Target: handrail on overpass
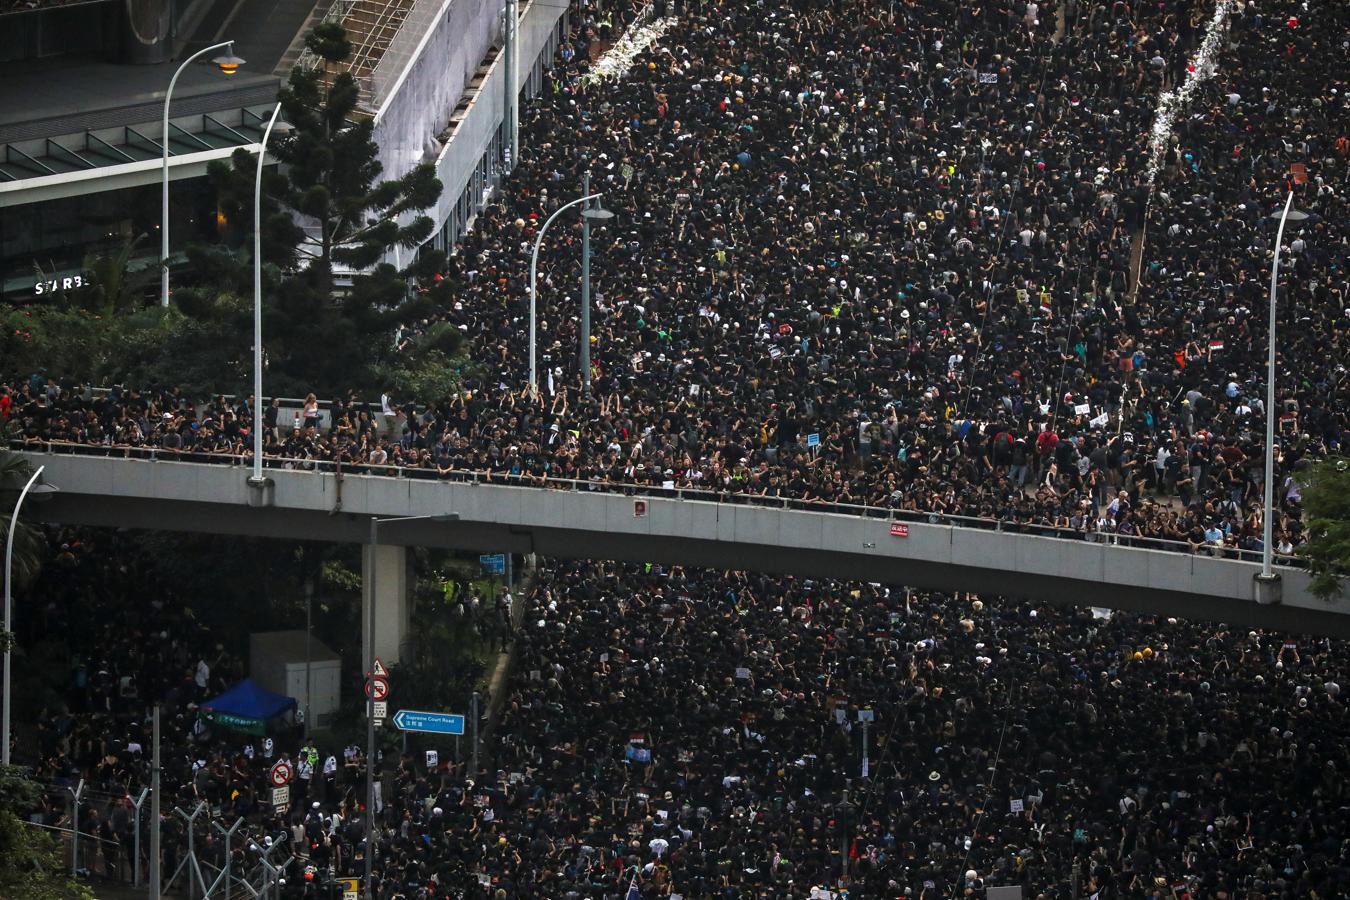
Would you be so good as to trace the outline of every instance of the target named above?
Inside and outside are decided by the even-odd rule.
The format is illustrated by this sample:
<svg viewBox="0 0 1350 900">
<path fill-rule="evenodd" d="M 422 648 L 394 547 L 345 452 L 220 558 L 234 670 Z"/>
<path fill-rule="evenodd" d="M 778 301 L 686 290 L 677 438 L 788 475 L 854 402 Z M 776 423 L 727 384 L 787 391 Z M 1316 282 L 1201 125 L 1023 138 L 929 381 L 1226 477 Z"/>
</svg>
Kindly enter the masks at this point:
<svg viewBox="0 0 1350 900">
<path fill-rule="evenodd" d="M 615 493 L 637 498 L 669 499 L 848 515 L 904 523 L 942 525 L 1076 541 L 1098 542 L 1109 545 L 1195 554 L 1245 562 L 1261 562 L 1261 552 L 1206 544 L 1197 547 L 1187 542 L 1137 535 L 1124 535 L 1096 529 L 1082 530 L 1003 518 L 977 517 L 895 507 L 887 507 L 680 487 L 667 488 L 636 483 L 494 473 L 477 470 L 423 468 L 373 464 L 343 465 L 340 461 L 267 456 L 264 469 L 456 482 L 500 484 L 539 489 Z M 228 454 L 54 441 L 10 440 L 10 449 L 19 451 L 217 465 L 252 466 L 252 453 Z M 1300 556 L 1276 555 L 1277 565 L 1288 568 L 1303 568 L 1307 564 Z"/>
</svg>

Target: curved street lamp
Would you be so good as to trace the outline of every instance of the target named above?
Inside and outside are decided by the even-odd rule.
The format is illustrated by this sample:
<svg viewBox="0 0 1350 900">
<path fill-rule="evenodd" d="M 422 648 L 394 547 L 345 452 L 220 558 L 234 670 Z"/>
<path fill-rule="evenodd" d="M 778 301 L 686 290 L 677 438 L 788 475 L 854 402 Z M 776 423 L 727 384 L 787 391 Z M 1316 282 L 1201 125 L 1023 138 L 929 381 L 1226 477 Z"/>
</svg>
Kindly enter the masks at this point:
<svg viewBox="0 0 1350 900">
<path fill-rule="evenodd" d="M 261 183 L 268 140 L 273 133 L 283 137 L 295 130 L 289 123 L 279 119 L 282 105 L 278 102 L 261 138 L 258 155 L 254 197 L 254 297 L 253 322 L 254 326 L 253 345 L 254 392 L 253 407 L 253 473 L 249 481 L 255 488 L 264 485 L 263 466 L 263 436 L 262 341 L 261 238 Z"/>
<path fill-rule="evenodd" d="M 171 97 L 178 78 L 189 64 L 200 57 L 215 50 L 225 50 L 223 54 L 211 60 L 224 75 L 233 76 L 246 61 L 233 53 L 234 41 L 225 41 L 207 47 L 189 56 L 178 68 L 172 77 L 166 92 L 163 109 L 161 138 L 162 150 L 162 210 L 161 233 L 161 282 L 160 305 L 167 308 L 169 301 L 169 146 L 169 113 Z"/>
<path fill-rule="evenodd" d="M 26 497 L 32 494 L 36 502 L 58 491 L 57 486 L 38 483 L 45 467 L 40 465 L 29 479 L 20 492 L 11 517 L 5 543 L 3 604 L 6 641 L 3 656 L 3 714 L 0 726 L 0 761 L 7 767 L 10 762 L 11 709 L 12 703 L 11 688 L 12 626 L 12 604 L 13 546 L 19 523 L 19 515 Z"/>
<path fill-rule="evenodd" d="M 538 385 L 536 361 L 537 355 L 537 265 L 540 248 L 545 232 L 555 219 L 568 208 L 601 197 L 600 193 L 584 195 L 561 206 L 547 218 L 537 235 L 531 259 L 529 290 L 530 301 L 529 324 L 529 386 L 532 397 L 538 393 Z"/>
<path fill-rule="evenodd" d="M 591 290 L 590 267 L 591 254 L 590 233 L 593 226 L 599 227 L 614 218 L 614 213 L 598 206 L 592 207 L 588 204 L 582 211 L 583 237 L 581 308 L 580 325 L 579 368 L 583 395 L 587 396 L 591 393 L 590 330 L 590 298 Z"/>
<path fill-rule="evenodd" d="M 1276 309 L 1279 266 L 1282 240 L 1287 222 L 1301 223 L 1309 217 L 1308 213 L 1293 208 L 1294 192 L 1291 188 L 1282 212 L 1278 217 L 1279 223 L 1274 248 L 1269 295 L 1266 419 L 1262 554 L 1261 573 L 1257 576 L 1258 588 L 1258 600 L 1263 603 L 1276 603 L 1279 595 L 1274 585 L 1280 577 L 1272 572 L 1273 552 L 1274 440 L 1275 433 L 1276 373 Z"/>
</svg>

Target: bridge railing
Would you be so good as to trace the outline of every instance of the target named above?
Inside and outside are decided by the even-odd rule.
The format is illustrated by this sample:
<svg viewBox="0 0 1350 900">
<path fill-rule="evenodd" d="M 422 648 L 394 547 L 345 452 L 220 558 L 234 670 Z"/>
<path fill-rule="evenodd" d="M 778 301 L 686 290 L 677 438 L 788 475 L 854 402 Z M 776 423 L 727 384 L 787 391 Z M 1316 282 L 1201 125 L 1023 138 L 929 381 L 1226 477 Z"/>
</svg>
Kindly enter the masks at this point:
<svg viewBox="0 0 1350 900">
<path fill-rule="evenodd" d="M 894 507 L 811 500 L 707 489 L 503 473 L 474 470 L 368 464 L 346 464 L 336 460 L 266 456 L 264 469 L 333 474 L 340 477 L 355 475 L 477 484 L 493 484 L 549 490 L 616 493 L 643 499 L 689 500 L 719 504 L 849 515 L 901 523 L 931 524 L 1200 555 L 1230 560 L 1261 562 L 1261 552 L 1208 544 L 1196 546 L 1188 542 L 1094 529 L 1076 529 L 1004 518 L 976 517 Z M 247 467 L 252 465 L 252 453 L 238 454 L 169 450 L 159 448 L 16 439 L 9 441 L 11 449 L 23 452 Z M 1300 556 L 1275 554 L 1277 565 L 1302 568 L 1307 564 Z"/>
</svg>

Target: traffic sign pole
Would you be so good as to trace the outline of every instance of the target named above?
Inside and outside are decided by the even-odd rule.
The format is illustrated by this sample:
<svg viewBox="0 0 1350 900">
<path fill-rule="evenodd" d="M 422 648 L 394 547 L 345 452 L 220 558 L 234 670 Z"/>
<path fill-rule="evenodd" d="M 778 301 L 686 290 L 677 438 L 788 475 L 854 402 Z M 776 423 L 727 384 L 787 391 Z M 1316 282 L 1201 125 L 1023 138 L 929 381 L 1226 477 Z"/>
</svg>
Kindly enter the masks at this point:
<svg viewBox="0 0 1350 900">
<path fill-rule="evenodd" d="M 375 825 L 375 739 L 374 694 L 371 690 L 367 697 L 368 726 L 367 730 L 366 807 L 363 822 L 366 838 L 366 848 L 364 856 L 364 895 L 367 900 L 374 900 L 372 877 L 373 860 L 377 851 L 378 835 Z M 376 584 L 377 565 L 375 555 L 378 549 L 378 532 L 379 518 L 372 515 L 369 520 L 369 544 L 370 562 L 366 577 L 369 594 L 365 627 L 366 657 L 376 669 L 378 662 L 375 654 L 374 633 L 375 629 Z"/>
<path fill-rule="evenodd" d="M 472 772 L 470 776 L 476 780 L 478 776 L 478 766 L 479 744 L 478 734 L 479 716 L 479 693 L 475 690 L 471 697 L 472 734 L 471 757 Z"/>
</svg>

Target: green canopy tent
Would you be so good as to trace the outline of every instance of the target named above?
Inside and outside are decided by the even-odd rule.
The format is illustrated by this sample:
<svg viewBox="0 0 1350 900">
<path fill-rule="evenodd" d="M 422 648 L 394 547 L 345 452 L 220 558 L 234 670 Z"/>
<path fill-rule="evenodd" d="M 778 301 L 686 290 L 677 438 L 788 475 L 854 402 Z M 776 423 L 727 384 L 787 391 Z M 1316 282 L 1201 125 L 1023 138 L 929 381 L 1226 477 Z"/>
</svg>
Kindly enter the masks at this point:
<svg viewBox="0 0 1350 900">
<path fill-rule="evenodd" d="M 203 702 L 199 708 L 198 715 L 214 725 L 257 735 L 265 734 L 268 722 L 296 708 L 297 703 L 295 699 L 270 692 L 260 687 L 251 679 L 245 679 L 221 695 Z"/>
</svg>

